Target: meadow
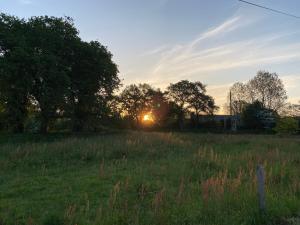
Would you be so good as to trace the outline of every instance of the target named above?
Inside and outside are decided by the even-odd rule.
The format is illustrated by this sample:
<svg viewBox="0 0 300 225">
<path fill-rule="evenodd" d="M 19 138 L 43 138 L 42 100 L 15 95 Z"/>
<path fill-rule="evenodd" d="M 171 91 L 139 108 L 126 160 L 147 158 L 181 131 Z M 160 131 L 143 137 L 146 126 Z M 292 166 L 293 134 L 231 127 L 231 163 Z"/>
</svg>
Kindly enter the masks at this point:
<svg viewBox="0 0 300 225">
<path fill-rule="evenodd" d="M 95 135 L 50 135 L 46 137 L 33 135 L 13 136 L 4 135 L 0 137 L 0 225 L 7 225 L 60 225 L 64 224 L 71 225 L 180 225 L 218 224 L 222 225 L 247 224 L 299 224 L 300 212 L 300 140 L 298 136 L 283 137 L 272 135 L 241 135 L 219 134 L 138 132 L 137 131 Z M 266 210 L 263 214 L 258 208 L 256 170 L 258 164 L 264 165 L 266 176 Z"/>
</svg>

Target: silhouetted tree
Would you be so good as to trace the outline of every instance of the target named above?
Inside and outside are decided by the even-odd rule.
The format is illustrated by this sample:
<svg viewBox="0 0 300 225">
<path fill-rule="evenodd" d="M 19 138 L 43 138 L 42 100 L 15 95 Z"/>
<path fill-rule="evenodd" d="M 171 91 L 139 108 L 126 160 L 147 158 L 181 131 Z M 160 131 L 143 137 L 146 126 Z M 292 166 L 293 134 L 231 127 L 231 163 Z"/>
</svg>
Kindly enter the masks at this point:
<svg viewBox="0 0 300 225">
<path fill-rule="evenodd" d="M 184 128 L 183 127 L 183 122 L 185 115 L 191 108 L 197 116 L 197 119 L 200 113 L 207 113 L 212 114 L 217 108 L 212 97 L 207 95 L 205 86 L 200 82 L 191 82 L 187 80 L 183 80 L 177 83 L 171 84 L 167 89 L 167 94 L 169 99 L 175 103 L 178 107 L 178 124 L 180 129 Z"/>
<path fill-rule="evenodd" d="M 28 27 L 24 20 L 21 20 L 15 17 L 4 15 L 6 14 L 0 14 L 0 86 L 3 102 L 5 102 L 5 109 L 7 117 L 7 121 L 13 131 L 19 133 L 24 131 L 24 124 L 27 114 L 27 107 L 29 103 L 29 92 L 31 88 L 32 81 L 31 60 L 30 50 L 26 37 L 27 37 Z"/>
<path fill-rule="evenodd" d="M 210 96 L 206 94 L 206 87 L 200 82 L 193 82 L 192 85 L 192 90 L 191 95 L 188 99 L 189 108 L 195 113 L 196 117 L 196 124 L 197 124 L 199 119 L 199 115 L 202 113 L 212 115 L 218 108 L 215 104 L 215 103 L 214 99 Z"/>
<path fill-rule="evenodd" d="M 28 37 L 32 53 L 31 60 L 32 58 L 32 66 L 31 64 L 33 78 L 32 87 L 30 93 L 36 102 L 39 109 L 39 115 L 41 123 L 40 131 L 45 134 L 48 130 L 49 122 L 57 116 L 57 111 L 62 110 L 70 85 L 69 69 L 70 71 L 70 62 L 66 61 L 66 48 L 70 42 L 74 42 L 77 38 L 78 33 L 73 24 L 73 21 L 69 18 L 58 18 L 44 16 L 46 17 L 32 17 L 27 23 L 30 34 Z"/>
<path fill-rule="evenodd" d="M 10 126 L 15 132 L 23 132 L 25 119 L 27 118 L 28 108 L 36 108 L 41 125 L 40 131 L 46 134 L 50 121 L 59 116 L 71 117 L 74 130 L 80 131 L 104 118 L 108 113 L 107 103 L 111 98 L 114 90 L 119 87 L 118 68 L 112 60 L 112 54 L 98 42 L 85 43 L 81 40 L 71 18 L 41 17 L 33 17 L 25 21 L 0 13 L 0 79 L 1 97 Z"/>
<path fill-rule="evenodd" d="M 246 84 L 240 83 L 235 83 L 230 89 L 232 97 L 232 101 L 231 108 L 234 114 L 240 114 L 243 110 L 246 104 L 250 104 L 258 101 L 262 103 L 263 107 L 274 111 L 279 112 L 283 109 L 286 103 L 287 97 L 286 91 L 283 84 L 281 80 L 276 73 L 270 73 L 266 71 L 258 71 L 256 76 L 250 80 Z M 228 107 L 230 107 L 229 102 L 229 97 L 228 100 Z"/>
<path fill-rule="evenodd" d="M 277 115 L 275 111 L 264 107 L 263 103 L 262 103 L 258 101 L 253 102 L 255 103 L 248 104 L 242 114 L 242 118 L 245 126 L 250 129 L 257 129 L 272 128 L 276 125 L 276 121 Z"/>
<path fill-rule="evenodd" d="M 135 122 L 135 125 L 138 125 L 140 121 L 140 118 L 143 113 L 151 111 L 152 105 L 152 100 L 153 94 L 155 91 L 150 85 L 146 84 L 141 84 L 137 85 L 134 84 L 127 86 L 121 93 L 119 98 L 122 110 L 122 112 Z"/>
<path fill-rule="evenodd" d="M 234 84 L 233 85 L 230 89 L 227 100 L 227 111 L 231 113 L 233 115 L 240 115 L 243 111 L 249 101 L 248 86 L 240 82 L 238 82 Z"/>
<path fill-rule="evenodd" d="M 107 49 L 98 42 L 92 41 L 94 42 L 87 43 L 80 41 L 75 47 L 75 57 L 70 78 L 71 82 L 70 93 L 70 102 L 71 114 L 73 122 L 73 131 L 80 131 L 96 124 L 96 121 L 100 121 L 109 111 L 107 103 L 112 99 L 114 90 L 118 88 L 120 83 L 117 65 L 112 60 L 112 54 Z"/>
<path fill-rule="evenodd" d="M 248 85 L 249 93 L 252 98 L 252 100 L 256 100 L 260 101 L 263 105 L 265 107 L 272 110 L 277 111 L 281 109 L 284 105 L 286 102 L 287 98 L 286 91 L 282 82 L 276 73 L 270 73 L 266 71 L 259 71 L 255 77 L 249 81 Z"/>
</svg>

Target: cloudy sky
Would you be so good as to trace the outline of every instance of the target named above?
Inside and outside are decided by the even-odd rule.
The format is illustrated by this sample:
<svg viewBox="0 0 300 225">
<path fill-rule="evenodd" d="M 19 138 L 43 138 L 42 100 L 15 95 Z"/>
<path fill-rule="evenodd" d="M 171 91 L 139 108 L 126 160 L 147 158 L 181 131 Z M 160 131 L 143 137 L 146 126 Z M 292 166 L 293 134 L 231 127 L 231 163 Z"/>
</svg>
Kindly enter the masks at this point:
<svg viewBox="0 0 300 225">
<path fill-rule="evenodd" d="M 170 83 L 176 82 L 182 79 L 188 79 L 192 81 L 200 81 L 207 85 L 209 93 L 216 98 L 217 105 L 221 106 L 225 103 L 228 89 L 234 82 L 247 80 L 254 76 L 258 70 L 265 70 L 278 73 L 285 84 L 291 101 L 297 103 L 300 99 L 300 19 L 285 16 L 244 4 L 236 0 L 0 0 L 0 11 L 26 18 L 39 15 L 72 16 L 83 40 L 98 40 L 109 48 L 114 55 L 114 59 L 119 66 L 120 74 L 124 84 L 146 82 L 163 89 Z M 260 4 L 300 16 L 300 0 L 249 0 L 255 3 Z"/>
</svg>

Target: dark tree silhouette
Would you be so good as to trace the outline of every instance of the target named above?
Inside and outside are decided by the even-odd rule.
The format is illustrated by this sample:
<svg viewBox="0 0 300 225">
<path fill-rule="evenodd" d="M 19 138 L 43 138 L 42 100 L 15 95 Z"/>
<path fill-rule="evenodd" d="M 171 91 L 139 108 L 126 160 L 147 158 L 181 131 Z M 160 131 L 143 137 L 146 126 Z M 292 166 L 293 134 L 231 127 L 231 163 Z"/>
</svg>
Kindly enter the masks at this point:
<svg viewBox="0 0 300 225">
<path fill-rule="evenodd" d="M 32 81 L 32 73 L 30 65 L 31 61 L 30 49 L 26 39 L 27 29 L 27 25 L 24 20 L 21 20 L 15 17 L 4 15 L 6 14 L 0 14 L 0 87 L 2 99 L 4 103 L 7 117 L 7 121 L 13 131 L 19 133 L 24 131 L 24 123 L 27 116 L 27 107 L 29 103 L 29 93 Z"/>
<path fill-rule="evenodd" d="M 120 83 L 118 76 L 118 69 L 116 64 L 112 60 L 112 54 L 107 49 L 98 42 L 94 42 L 86 43 L 81 41 L 77 43 L 75 49 L 75 58 L 70 77 L 71 81 L 70 94 L 70 102 L 71 114 L 73 122 L 73 131 L 81 131 L 92 127 L 97 124 L 97 122 L 104 118 L 108 111 L 107 106 L 108 102 L 112 99 L 114 90 L 118 88 Z"/>
<path fill-rule="evenodd" d="M 175 103 L 178 107 L 178 113 L 177 115 L 179 128 L 182 129 L 183 127 L 183 121 L 186 113 L 190 110 L 194 111 L 197 117 L 198 122 L 198 117 L 200 113 L 205 113 L 212 114 L 217 108 L 212 97 L 206 94 L 206 90 L 205 86 L 200 82 L 192 82 L 185 80 L 183 80 L 177 83 L 171 84 L 167 89 L 167 94 L 169 99 Z"/>
<path fill-rule="evenodd" d="M 0 72 L 1 104 L 5 107 L 8 123 L 15 132 L 24 132 L 24 123 L 27 117 L 28 108 L 35 108 L 41 125 L 39 130 L 44 133 L 48 132 L 49 123 L 58 116 L 70 117 L 72 121 L 74 130 L 79 131 L 96 124 L 95 120 L 100 121 L 108 113 L 107 102 L 111 99 L 113 92 L 120 84 L 117 65 L 112 60 L 112 54 L 98 42 L 85 43 L 81 40 L 71 18 L 41 17 L 33 17 L 26 21 L 13 17 L 1 13 L 0 18 Z"/>
<path fill-rule="evenodd" d="M 71 19 L 67 18 L 46 17 L 34 17 L 30 19 L 27 24 L 29 28 L 29 32 L 28 40 L 32 53 L 31 60 L 32 58 L 33 77 L 32 88 L 30 92 L 31 95 L 37 103 L 39 110 L 39 115 L 41 123 L 41 127 L 40 129 L 42 133 L 47 133 L 49 124 L 49 122 L 57 116 L 57 112 L 63 108 L 64 102 L 69 90 L 70 84 L 69 71 L 70 65 L 68 61 L 66 61 L 66 46 L 68 46 L 70 42 L 74 42 L 77 38 L 78 33 Z"/>
<path fill-rule="evenodd" d="M 127 86 L 121 93 L 119 98 L 121 106 L 122 112 L 135 122 L 135 126 L 139 125 L 142 114 L 151 111 L 152 107 L 152 98 L 155 91 L 150 85 L 146 84 L 141 84 L 137 85 L 134 84 Z"/>
<path fill-rule="evenodd" d="M 234 84 L 230 89 L 232 99 L 231 105 L 231 109 L 234 114 L 241 114 L 247 104 L 250 104 L 256 101 L 260 101 L 265 108 L 279 112 L 284 108 L 286 104 L 287 96 L 285 88 L 281 80 L 276 73 L 271 73 L 264 71 L 258 71 L 256 76 L 250 80 L 245 84 L 239 82 Z M 230 107 L 229 98 L 228 96 L 228 107 Z"/>
</svg>

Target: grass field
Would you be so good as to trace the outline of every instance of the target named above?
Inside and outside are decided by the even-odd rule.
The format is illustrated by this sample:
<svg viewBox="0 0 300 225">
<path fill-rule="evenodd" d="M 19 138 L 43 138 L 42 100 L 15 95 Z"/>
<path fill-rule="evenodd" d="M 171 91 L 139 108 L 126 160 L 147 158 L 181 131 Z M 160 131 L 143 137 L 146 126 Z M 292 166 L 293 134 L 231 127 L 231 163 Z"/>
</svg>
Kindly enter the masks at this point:
<svg viewBox="0 0 300 225">
<path fill-rule="evenodd" d="M 39 136 L 1 136 L 0 141 L 0 225 L 32 224 L 57 225 L 63 224 L 76 225 L 102 224 L 107 225 L 164 225 L 229 224 L 296 224 L 300 214 L 300 137 L 257 136 L 253 135 L 227 135 L 184 133 L 163 133 L 125 132 L 113 134 L 93 136 L 66 136 L 52 135 L 46 138 Z M 267 211 L 263 214 L 259 213 L 256 188 L 256 167 L 259 163 L 264 165 L 266 172 L 266 193 Z"/>
</svg>

